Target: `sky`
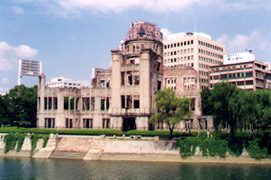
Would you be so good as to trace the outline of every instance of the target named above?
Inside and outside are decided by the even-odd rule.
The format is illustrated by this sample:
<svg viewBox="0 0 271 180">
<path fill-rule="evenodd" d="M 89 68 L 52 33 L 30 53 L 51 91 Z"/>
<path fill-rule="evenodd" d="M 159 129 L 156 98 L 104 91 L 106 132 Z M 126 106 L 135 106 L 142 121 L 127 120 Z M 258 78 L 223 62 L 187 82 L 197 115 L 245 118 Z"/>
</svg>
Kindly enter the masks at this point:
<svg viewBox="0 0 271 180">
<path fill-rule="evenodd" d="M 247 49 L 252 50 L 257 60 L 271 63 L 271 0 L 265 0 L 0 0 L 0 93 L 8 92 L 12 88 L 17 85 L 18 69 L 18 59 L 26 59 L 42 61 L 42 70 L 48 83 L 52 78 L 61 76 L 85 83 L 90 83 L 92 68 L 109 68 L 111 61 L 111 50 L 117 49 L 121 40 L 125 40 L 131 21 L 144 20 L 158 25 L 166 38 L 168 34 L 183 32 L 203 32 L 211 35 L 211 39 L 227 45 L 227 53 L 243 52 Z M 21 83 L 29 87 L 38 84 L 38 77 L 23 76 Z"/>
</svg>

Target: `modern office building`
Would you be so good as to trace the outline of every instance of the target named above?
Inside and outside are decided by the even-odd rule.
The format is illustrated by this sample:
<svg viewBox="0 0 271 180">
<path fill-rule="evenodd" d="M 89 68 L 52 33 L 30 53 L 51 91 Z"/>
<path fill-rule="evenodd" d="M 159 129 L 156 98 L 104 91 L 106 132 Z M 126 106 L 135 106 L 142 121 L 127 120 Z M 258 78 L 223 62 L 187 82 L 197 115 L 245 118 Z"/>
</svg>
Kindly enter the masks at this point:
<svg viewBox="0 0 271 180">
<path fill-rule="evenodd" d="M 247 52 L 224 55 L 224 65 L 213 66 L 211 67 L 210 80 L 210 87 L 212 88 L 214 85 L 223 81 L 226 81 L 230 83 L 236 84 L 236 86 L 242 89 L 252 90 L 263 89 L 271 89 L 271 73 L 270 68 L 268 63 L 258 62 L 260 61 L 255 60 L 255 55 L 252 54 L 252 51 Z"/>
<path fill-rule="evenodd" d="M 52 82 L 47 83 L 47 86 L 53 88 L 57 87 L 62 88 L 81 88 L 81 83 L 73 81 L 70 79 L 62 77 L 54 77 L 56 78 L 52 78 L 51 81 Z"/>
<path fill-rule="evenodd" d="M 53 128 L 92 128 L 97 129 L 106 128 L 126 130 L 136 129 L 141 130 L 161 129 L 161 126 L 150 123 L 149 120 L 150 116 L 156 112 L 155 100 L 155 96 L 160 88 L 171 88 L 175 90 L 177 95 L 181 97 L 185 96 L 192 99 L 191 104 L 191 108 L 194 112 L 193 116 L 186 121 L 179 124 L 175 129 L 182 130 L 187 127 L 191 128 L 206 127 L 201 125 L 201 112 L 200 87 L 201 85 L 199 73 L 191 67 L 180 65 L 173 67 L 163 67 L 163 48 L 162 35 L 159 28 L 154 24 L 143 21 L 136 21 L 131 23 L 131 27 L 127 34 L 125 42 L 122 42 L 119 48 L 111 51 L 112 55 L 112 68 L 108 69 L 104 69 L 94 68 L 93 71 L 91 88 L 75 88 L 51 87 L 45 86 L 45 75 L 40 76 L 38 90 L 38 127 Z"/>
<path fill-rule="evenodd" d="M 193 67 L 200 75 L 201 88 L 209 88 L 209 80 L 210 66 L 215 65 L 219 65 L 223 64 L 223 57 L 226 53 L 226 46 L 220 43 L 216 42 L 212 40 L 210 35 L 204 33 L 182 32 L 183 33 L 172 34 L 168 36 L 167 40 L 163 41 L 164 45 L 164 58 L 163 65 L 169 67 L 174 67 L 178 65 L 181 65 Z"/>
</svg>

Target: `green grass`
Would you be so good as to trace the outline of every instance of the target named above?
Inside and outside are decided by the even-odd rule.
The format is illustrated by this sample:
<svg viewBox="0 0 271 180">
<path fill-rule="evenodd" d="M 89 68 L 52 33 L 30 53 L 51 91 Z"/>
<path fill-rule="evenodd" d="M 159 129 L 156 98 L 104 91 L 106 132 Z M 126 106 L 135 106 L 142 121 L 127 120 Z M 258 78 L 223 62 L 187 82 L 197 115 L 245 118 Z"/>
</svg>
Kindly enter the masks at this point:
<svg viewBox="0 0 271 180">
<path fill-rule="evenodd" d="M 25 133 L 44 134 L 48 134 L 52 133 L 55 134 L 57 133 L 61 135 L 104 135 L 111 136 L 115 135 L 117 136 L 121 136 L 124 134 L 127 136 L 133 135 L 137 135 L 153 137 L 155 136 L 164 137 L 166 138 L 169 137 L 169 131 L 149 131 L 131 130 L 126 132 L 120 131 L 122 130 L 104 129 L 58 129 L 60 130 L 52 129 L 32 128 L 27 128 L 19 127 L 21 128 L 13 127 L 6 127 L 4 128 L 0 128 L 0 133 L 9 133 L 14 132 Z M 185 132 L 175 132 L 173 133 L 174 137 L 186 136 Z"/>
</svg>

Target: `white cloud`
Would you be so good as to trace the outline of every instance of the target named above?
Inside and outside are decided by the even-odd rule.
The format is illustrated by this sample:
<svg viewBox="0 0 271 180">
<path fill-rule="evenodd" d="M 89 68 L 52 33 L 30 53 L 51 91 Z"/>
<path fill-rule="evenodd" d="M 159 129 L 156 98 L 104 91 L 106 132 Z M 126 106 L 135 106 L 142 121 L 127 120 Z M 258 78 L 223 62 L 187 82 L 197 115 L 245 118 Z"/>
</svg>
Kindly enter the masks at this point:
<svg viewBox="0 0 271 180">
<path fill-rule="evenodd" d="M 32 3 L 38 5 L 43 8 L 47 9 L 51 12 L 65 17 L 70 16 L 79 16 L 83 13 L 89 13 L 87 12 L 97 13 L 101 12 L 102 13 L 119 13 L 133 9 L 142 9 L 154 13 L 160 13 L 179 12 L 186 9 L 197 6 L 201 7 L 214 6 L 219 9 L 228 11 L 235 10 L 245 10 L 259 8 L 266 8 L 271 9 L 271 5 L 270 0 L 237 0 L 233 1 L 225 0 L 11 0 L 15 3 Z"/>
<path fill-rule="evenodd" d="M 20 57 L 25 58 L 30 58 L 36 56 L 38 52 L 36 49 L 32 49 L 32 48 L 26 45 L 21 45 L 19 46 L 14 48 L 15 53 Z"/>
<path fill-rule="evenodd" d="M 238 35 L 236 35 L 233 39 L 229 41 L 228 45 L 228 49 L 232 51 L 243 51 L 248 48 L 250 48 L 247 46 L 250 46 L 250 42 L 251 40 L 249 36 L 240 34 Z"/>
<path fill-rule="evenodd" d="M 243 0 L 233 1 L 235 2 L 228 1 L 228 2 L 224 0 L 224 7 L 226 8 L 230 8 L 240 10 L 246 10 L 258 8 L 266 8 L 270 9 L 271 7 L 271 5 L 270 0 Z"/>
<path fill-rule="evenodd" d="M 66 11 L 72 13 L 77 12 L 81 10 L 89 10 L 93 12 L 109 12 L 120 13 L 124 11 L 126 11 L 130 9 L 142 9 L 155 13 L 159 13 L 178 12 L 178 11 L 186 9 L 194 5 L 201 5 L 206 6 L 212 4 L 218 4 L 216 3 L 221 1 L 220 0 L 216 1 L 210 0 L 200 1 L 202 0 L 166 0 L 168 1 L 162 0 L 147 0 L 149 1 L 143 0 L 109 0 L 111 1 L 105 0 L 59 0 L 61 1 L 56 1 L 60 7 L 64 9 Z"/>
<path fill-rule="evenodd" d="M 224 34 L 216 40 L 218 42 L 224 44 L 226 44 L 229 39 L 229 35 L 225 34 Z"/>
<path fill-rule="evenodd" d="M 1 42 L 0 43 L 0 71 L 8 71 L 12 69 L 12 64 L 8 59 L 7 57 L 10 51 L 12 51 L 13 47 L 7 44 L 7 43 L 3 41 Z"/>
<path fill-rule="evenodd" d="M 227 53 L 232 53 L 243 52 L 246 50 L 253 50 L 254 52 L 263 53 L 267 54 L 271 52 L 271 37 L 265 36 L 258 30 L 255 30 L 248 34 L 238 34 L 232 37 L 226 34 L 224 34 L 215 41 L 217 41 L 226 45 L 227 47 Z"/>
<path fill-rule="evenodd" d="M 21 58 L 31 58 L 36 56 L 38 52 L 38 50 L 32 48 L 26 45 L 20 45 L 16 47 L 14 46 L 9 45 L 7 42 L 3 41 L 1 42 L 0 43 L 0 71 L 8 71 L 12 70 L 17 60 Z"/>
<path fill-rule="evenodd" d="M 22 8 L 18 7 L 14 7 L 16 6 L 12 7 L 13 12 L 16 14 L 24 14 L 24 10 Z"/>
<path fill-rule="evenodd" d="M 211 6 L 213 8 L 226 11 L 239 10 L 249 10 L 257 8 L 265 8 L 271 9 L 271 5 L 270 0 L 236 0 L 232 1 L 226 0 L 11 0 L 15 3 L 31 3 L 41 7 L 47 10 L 44 12 L 50 12 L 60 16 L 67 17 L 78 17 L 84 13 L 120 13 L 134 9 L 141 9 L 153 13 L 159 13 L 180 12 L 189 8 L 199 8 Z"/>
<path fill-rule="evenodd" d="M 0 43 L 0 53 L 4 53 L 3 52 L 12 50 L 12 47 L 9 45 L 4 41 L 3 41 L 1 42 Z"/>
<path fill-rule="evenodd" d="M 163 40 L 167 40 L 168 35 L 172 34 L 172 32 L 165 28 L 161 28 L 161 32 L 163 33 Z"/>
</svg>

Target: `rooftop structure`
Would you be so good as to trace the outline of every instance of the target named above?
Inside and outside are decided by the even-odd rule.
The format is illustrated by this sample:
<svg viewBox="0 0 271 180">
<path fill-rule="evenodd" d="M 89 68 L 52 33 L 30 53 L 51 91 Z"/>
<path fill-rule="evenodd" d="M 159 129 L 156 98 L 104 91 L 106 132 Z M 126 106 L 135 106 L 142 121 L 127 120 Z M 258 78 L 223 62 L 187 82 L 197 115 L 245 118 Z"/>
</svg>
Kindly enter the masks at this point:
<svg viewBox="0 0 271 180">
<path fill-rule="evenodd" d="M 210 80 L 210 87 L 212 88 L 214 85 L 223 81 L 227 81 L 230 83 L 236 84 L 236 86 L 242 89 L 252 90 L 263 89 L 271 89 L 271 72 L 269 68 L 269 64 L 263 63 L 255 60 L 255 54 L 254 56 L 251 51 L 249 52 L 232 54 L 224 56 L 225 64 L 221 65 L 213 66 L 211 67 Z"/>
<path fill-rule="evenodd" d="M 81 87 L 81 83 L 72 81 L 72 80 L 67 78 L 61 77 L 54 77 L 56 78 L 52 78 L 50 83 L 49 81 L 47 84 L 48 87 L 53 88 L 79 88 Z"/>
<path fill-rule="evenodd" d="M 230 54 L 224 55 L 224 64 L 223 62 L 224 66 L 226 64 L 230 64 L 239 63 L 253 61 L 255 60 L 255 56 L 256 55 L 252 54 L 252 50 L 248 51 L 250 52 L 245 52 Z"/>
</svg>

